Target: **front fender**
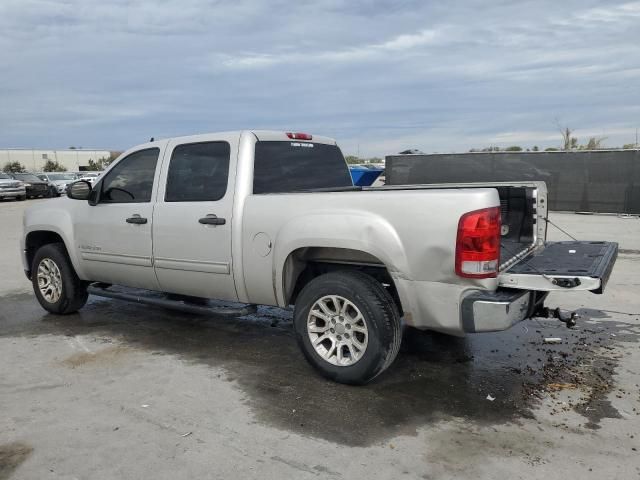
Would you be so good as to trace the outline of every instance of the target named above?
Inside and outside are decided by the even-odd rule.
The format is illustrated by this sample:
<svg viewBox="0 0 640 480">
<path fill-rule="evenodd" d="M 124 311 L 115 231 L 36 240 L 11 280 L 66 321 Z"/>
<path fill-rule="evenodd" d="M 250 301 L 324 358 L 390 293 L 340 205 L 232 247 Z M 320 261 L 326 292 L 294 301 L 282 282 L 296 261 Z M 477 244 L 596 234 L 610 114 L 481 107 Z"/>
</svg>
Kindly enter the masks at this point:
<svg viewBox="0 0 640 480">
<path fill-rule="evenodd" d="M 279 305 L 285 305 L 284 278 L 285 263 L 290 254 L 298 249 L 308 247 L 324 247 L 357 250 L 376 257 L 387 269 L 392 277 L 409 278 L 410 269 L 403 244 L 396 230 L 389 222 L 375 214 L 342 210 L 340 211 L 327 211 L 315 214 L 296 217 L 285 224 L 279 231 L 274 242 L 273 271 L 274 286 L 276 298 Z"/>
<path fill-rule="evenodd" d="M 76 272 L 81 279 L 85 279 L 82 263 L 78 257 L 76 248 L 74 248 L 74 226 L 70 212 L 64 209 L 41 206 L 37 206 L 25 211 L 23 218 L 23 234 L 21 240 L 21 249 L 24 253 L 26 249 L 26 240 L 29 233 L 39 231 L 53 232 L 60 236 L 64 243 L 72 264 Z M 23 252 L 23 261 L 26 271 L 30 266 L 26 264 L 26 256 Z"/>
</svg>

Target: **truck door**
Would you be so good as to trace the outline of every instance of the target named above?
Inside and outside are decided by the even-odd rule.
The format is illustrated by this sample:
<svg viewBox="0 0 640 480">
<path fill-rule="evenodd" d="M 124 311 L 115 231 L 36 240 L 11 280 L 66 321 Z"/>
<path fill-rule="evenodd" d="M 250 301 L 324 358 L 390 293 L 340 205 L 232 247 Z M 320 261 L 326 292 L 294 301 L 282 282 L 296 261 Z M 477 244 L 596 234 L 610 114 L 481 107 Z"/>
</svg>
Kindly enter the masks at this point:
<svg viewBox="0 0 640 480">
<path fill-rule="evenodd" d="M 149 289 L 157 289 L 157 282 L 152 265 L 152 254 L 151 237 L 153 204 L 152 200 L 155 190 L 158 160 L 161 148 L 152 147 L 135 151 L 126 156 L 107 172 L 102 180 L 95 185 L 93 193 L 98 203 L 94 205 L 78 202 L 75 228 L 76 244 L 87 278 L 91 280 Z"/>
<path fill-rule="evenodd" d="M 183 139 L 170 142 L 165 155 L 160 189 L 154 212 L 153 235 L 153 253 L 155 270 L 161 290 L 174 293 L 233 301 L 237 300 L 232 268 L 231 243 L 235 169 L 235 164 L 230 157 L 238 151 L 239 135 L 203 135 L 194 137 L 192 141 Z"/>
</svg>

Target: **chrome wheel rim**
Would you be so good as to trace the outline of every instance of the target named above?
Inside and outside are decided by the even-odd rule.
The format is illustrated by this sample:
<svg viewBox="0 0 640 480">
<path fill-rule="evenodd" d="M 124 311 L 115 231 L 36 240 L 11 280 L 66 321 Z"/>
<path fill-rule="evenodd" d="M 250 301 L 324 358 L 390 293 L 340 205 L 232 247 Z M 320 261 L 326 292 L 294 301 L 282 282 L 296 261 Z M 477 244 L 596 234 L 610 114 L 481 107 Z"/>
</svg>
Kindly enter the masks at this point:
<svg viewBox="0 0 640 480">
<path fill-rule="evenodd" d="M 329 295 L 319 299 L 314 303 L 309 312 L 307 322 L 307 328 L 308 336 L 315 351 L 324 361 L 337 366 L 349 366 L 358 362 L 365 353 L 368 342 L 368 331 L 367 324 L 361 312 L 352 302 L 345 298 L 337 295 Z"/>
<path fill-rule="evenodd" d="M 62 292 L 62 282 L 60 270 L 55 262 L 48 258 L 44 258 L 39 263 L 37 271 L 37 281 L 39 290 L 43 298 L 50 303 L 55 303 L 60 299 Z"/>
</svg>

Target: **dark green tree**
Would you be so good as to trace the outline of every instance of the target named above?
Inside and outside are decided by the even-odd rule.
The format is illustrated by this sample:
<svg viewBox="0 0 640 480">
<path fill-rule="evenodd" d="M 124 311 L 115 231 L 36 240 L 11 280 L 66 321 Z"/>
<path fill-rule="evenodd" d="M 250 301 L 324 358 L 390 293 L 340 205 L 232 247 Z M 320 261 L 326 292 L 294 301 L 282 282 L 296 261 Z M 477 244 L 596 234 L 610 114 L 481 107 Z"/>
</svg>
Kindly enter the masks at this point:
<svg viewBox="0 0 640 480">
<path fill-rule="evenodd" d="M 43 168 L 44 173 L 45 172 L 63 172 L 67 171 L 67 169 L 57 161 L 47 160 Z"/>
<path fill-rule="evenodd" d="M 602 142 L 607 138 L 605 137 L 590 137 L 585 149 L 590 150 L 597 150 L 602 148 Z"/>
<path fill-rule="evenodd" d="M 26 172 L 26 168 L 19 162 L 15 161 L 17 162 L 7 162 L 3 167 L 3 171 L 7 173 L 21 173 Z"/>
<path fill-rule="evenodd" d="M 117 156 L 113 157 L 113 153 L 118 153 L 116 152 L 112 152 L 109 157 L 103 157 L 95 161 L 93 159 L 89 159 L 88 164 L 87 170 L 92 171 L 101 171 L 105 169 Z"/>
</svg>

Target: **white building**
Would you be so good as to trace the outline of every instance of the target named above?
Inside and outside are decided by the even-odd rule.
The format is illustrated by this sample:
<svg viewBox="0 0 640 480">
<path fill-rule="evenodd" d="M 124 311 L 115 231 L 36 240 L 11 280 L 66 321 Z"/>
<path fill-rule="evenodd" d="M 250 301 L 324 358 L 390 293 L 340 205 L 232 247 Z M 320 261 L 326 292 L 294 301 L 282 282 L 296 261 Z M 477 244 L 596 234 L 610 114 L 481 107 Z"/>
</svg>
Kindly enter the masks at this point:
<svg viewBox="0 0 640 480">
<path fill-rule="evenodd" d="M 49 160 L 57 162 L 63 166 L 69 171 L 77 171 L 86 170 L 89 164 L 89 160 L 97 161 L 102 158 L 109 158 L 111 152 L 106 150 L 71 149 L 65 150 L 26 149 L 0 149 L 0 171 L 7 162 L 18 162 L 24 166 L 27 171 L 33 172 L 42 171 L 45 163 Z"/>
</svg>

